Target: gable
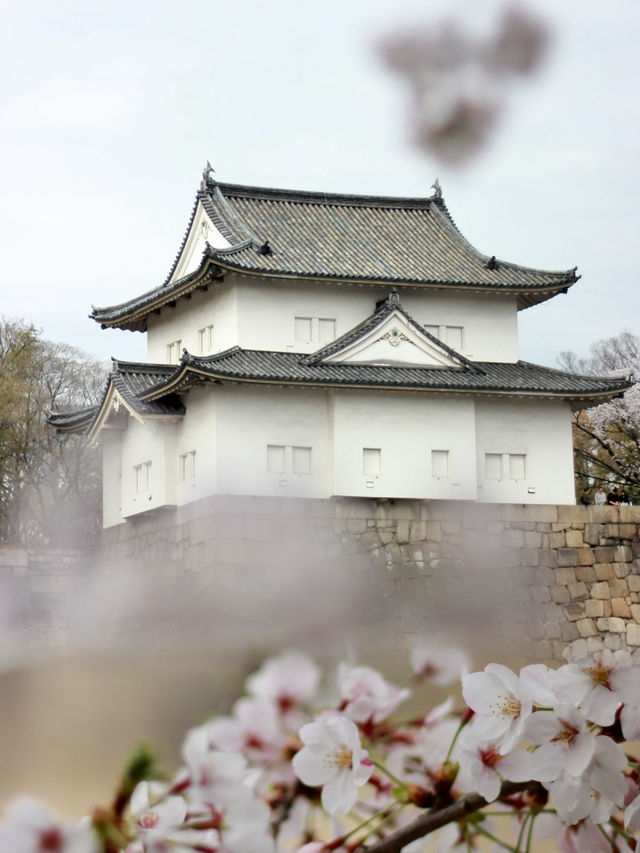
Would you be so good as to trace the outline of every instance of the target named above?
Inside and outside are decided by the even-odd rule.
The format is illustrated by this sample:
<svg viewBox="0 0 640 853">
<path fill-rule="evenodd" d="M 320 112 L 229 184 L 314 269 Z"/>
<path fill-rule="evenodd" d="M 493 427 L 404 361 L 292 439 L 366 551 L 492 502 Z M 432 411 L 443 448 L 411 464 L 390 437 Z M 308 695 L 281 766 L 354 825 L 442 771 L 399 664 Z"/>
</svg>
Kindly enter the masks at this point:
<svg viewBox="0 0 640 853">
<path fill-rule="evenodd" d="M 410 321 L 404 313 L 396 309 L 382 319 L 374 327 L 357 339 L 337 351 L 320 360 L 325 363 L 393 365 L 452 368 L 462 366 L 449 348 L 445 349 L 439 341 Z"/>
<path fill-rule="evenodd" d="M 168 283 L 177 281 L 194 272 L 199 268 L 208 245 L 216 249 L 229 249 L 230 243 L 215 226 L 203 206 L 201 201 L 198 201 L 187 235 L 170 279 Z"/>
</svg>

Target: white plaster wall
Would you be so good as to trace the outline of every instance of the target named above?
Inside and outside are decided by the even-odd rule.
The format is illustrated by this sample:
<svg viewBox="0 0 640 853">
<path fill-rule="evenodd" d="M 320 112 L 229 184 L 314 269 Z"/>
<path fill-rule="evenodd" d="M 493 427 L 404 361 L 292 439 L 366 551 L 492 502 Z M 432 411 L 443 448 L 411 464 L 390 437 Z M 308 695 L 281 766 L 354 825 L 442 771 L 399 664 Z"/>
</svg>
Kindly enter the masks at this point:
<svg viewBox="0 0 640 853">
<path fill-rule="evenodd" d="M 476 404 L 476 426 L 478 465 L 478 501 L 532 504 L 574 504 L 575 500 L 570 412 L 569 405 L 563 401 L 539 399 L 479 398 Z M 485 479 L 485 453 L 526 454 L 526 479 L 515 481 L 507 478 L 499 481 Z M 528 489 L 535 489 L 535 493 L 530 493 Z"/>
<path fill-rule="evenodd" d="M 229 241 L 220 233 L 204 210 L 202 204 L 198 201 L 190 230 L 180 257 L 172 275 L 171 281 L 177 281 L 200 267 L 207 242 L 216 248 L 225 248 L 230 246 Z"/>
<path fill-rule="evenodd" d="M 396 392 L 337 391 L 334 397 L 333 413 L 334 469 L 334 495 L 403 498 L 476 499 L 475 427 L 473 399 L 452 395 L 426 395 Z M 379 478 L 363 474 L 363 448 L 381 449 L 381 469 Z M 449 475 L 440 479 L 432 475 L 431 450 L 449 450 Z"/>
<path fill-rule="evenodd" d="M 127 428 L 123 435 L 122 446 L 122 516 L 125 517 L 159 507 L 176 504 L 176 465 L 175 460 L 176 422 L 149 420 L 143 424 L 130 417 Z M 149 491 L 141 493 L 136 492 L 134 466 L 151 460 Z"/>
<path fill-rule="evenodd" d="M 183 419 L 177 426 L 176 434 L 175 457 L 172 461 L 177 479 L 177 503 L 180 505 L 215 494 L 218 490 L 217 479 L 217 455 L 216 451 L 217 439 L 216 414 L 217 389 L 212 386 L 206 386 L 202 388 L 194 388 L 183 397 L 187 410 Z M 179 474 L 179 456 L 195 450 L 195 475 L 193 480 L 181 482 Z"/>
<path fill-rule="evenodd" d="M 114 429 L 104 429 L 101 437 L 102 447 L 103 495 L 103 527 L 107 528 L 123 522 L 122 513 L 122 443 L 123 431 Z"/>
<path fill-rule="evenodd" d="M 218 493 L 225 494 L 271 495 L 314 497 L 328 497 L 331 493 L 330 483 L 332 463 L 327 405 L 327 392 L 319 389 L 282 389 L 265 386 L 226 385 L 216 389 L 216 422 L 218 473 Z M 292 474 L 288 450 L 288 471 L 283 474 L 267 472 L 267 448 L 269 444 L 287 447 L 311 447 L 311 474 Z"/>
<path fill-rule="evenodd" d="M 148 320 L 147 349 L 148 361 L 154 363 L 168 363 L 167 345 L 176 340 L 181 340 L 181 349 L 185 348 L 194 355 L 201 355 L 198 331 L 210 324 L 214 324 L 214 351 L 219 352 L 237 344 L 238 337 L 235 277 L 229 274 L 222 282 L 213 281 L 207 291 L 200 290 L 194 291 L 190 299 L 185 298 L 179 299 L 174 308 L 168 306 L 161 309 L 160 314 L 151 314 Z"/>
<path fill-rule="evenodd" d="M 239 276 L 237 296 L 238 314 L 238 345 L 247 348 L 313 352 L 321 346 L 319 339 L 307 344 L 296 341 L 294 335 L 294 320 L 295 316 L 336 318 L 336 337 L 340 337 L 373 313 L 376 302 L 389 292 L 389 287 L 346 285 L 338 285 L 326 282 L 286 282 Z M 421 324 L 454 325 L 465 327 L 462 354 L 474 360 L 513 362 L 518 360 L 517 321 L 516 297 L 471 294 L 461 291 L 452 294 L 408 288 L 400 288 L 402 306 Z"/>
</svg>

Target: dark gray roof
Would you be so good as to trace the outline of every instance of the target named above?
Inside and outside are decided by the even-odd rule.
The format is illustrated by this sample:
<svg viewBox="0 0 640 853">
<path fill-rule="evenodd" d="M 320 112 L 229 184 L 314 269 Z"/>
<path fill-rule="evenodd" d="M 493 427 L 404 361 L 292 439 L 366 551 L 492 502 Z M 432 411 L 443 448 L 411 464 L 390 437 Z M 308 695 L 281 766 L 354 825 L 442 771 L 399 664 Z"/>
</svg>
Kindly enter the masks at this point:
<svg viewBox="0 0 640 853">
<path fill-rule="evenodd" d="M 461 368 L 310 362 L 300 353 L 253 350 L 234 347 L 216 355 L 204 357 L 188 356 L 169 381 L 148 393 L 147 399 L 161 397 L 170 390 L 181 390 L 205 378 L 222 381 L 272 382 L 278 384 L 392 388 L 431 391 L 454 391 L 552 395 L 569 398 L 607 397 L 616 395 L 631 386 L 627 379 L 577 375 L 521 361 L 515 363 L 475 362 Z"/>
<path fill-rule="evenodd" d="M 384 284 L 497 290 L 517 293 L 519 308 L 536 304 L 568 288 L 577 280 L 576 269 L 551 272 L 521 266 L 478 253 L 458 230 L 442 198 L 397 198 L 335 194 L 250 187 L 207 180 L 198 192 L 189 227 L 193 221 L 197 204 L 200 200 L 211 219 L 232 246 L 226 249 L 207 248 L 199 269 L 178 281 L 171 281 L 187 236 L 164 284 L 127 302 L 104 308 L 94 308 L 91 317 L 103 325 L 145 331 L 147 313 L 208 283 L 228 270 L 286 278 L 380 283 Z"/>
<path fill-rule="evenodd" d="M 185 412 L 184 405 L 176 394 L 170 393 L 157 400 L 145 400 L 141 398 L 160 384 L 165 384 L 175 374 L 176 366 L 125 362 L 113 359 L 113 367 L 110 373 L 99 405 L 73 412 L 63 413 L 50 413 L 46 421 L 59 432 L 83 432 L 89 430 L 105 405 L 110 388 L 113 386 L 124 401 L 133 411 L 142 416 L 182 416 Z"/>
<path fill-rule="evenodd" d="M 203 382 L 240 382 L 308 387 L 312 386 L 391 389 L 430 392 L 453 392 L 553 396 L 578 402 L 589 401 L 592 405 L 626 391 L 632 385 L 628 378 L 596 377 L 569 373 L 521 361 L 514 363 L 478 362 L 452 368 L 310 362 L 306 356 L 299 353 L 253 350 L 234 347 L 216 355 L 199 358 L 186 353 L 178 366 L 116 362 L 110 380 L 135 411 L 142 415 L 184 415 L 185 409 L 177 394 Z M 66 416 L 54 415 L 49 422 L 61 429 L 65 417 L 64 428 L 79 431 L 88 428 L 97 419 L 99 407 Z"/>
</svg>

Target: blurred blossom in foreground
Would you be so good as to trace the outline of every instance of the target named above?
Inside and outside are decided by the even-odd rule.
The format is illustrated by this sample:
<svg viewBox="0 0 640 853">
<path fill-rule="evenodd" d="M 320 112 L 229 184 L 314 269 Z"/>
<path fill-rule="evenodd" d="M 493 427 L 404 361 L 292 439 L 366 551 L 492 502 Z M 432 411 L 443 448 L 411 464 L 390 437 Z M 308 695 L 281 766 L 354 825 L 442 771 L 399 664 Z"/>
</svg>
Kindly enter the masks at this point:
<svg viewBox="0 0 640 853">
<path fill-rule="evenodd" d="M 486 143 L 506 103 L 509 87 L 515 80 L 532 74 L 540 64 L 549 40 L 547 25 L 540 17 L 518 4 L 499 4 L 493 15 L 488 14 L 487 4 L 476 2 L 474 14 L 462 7 L 454 14 L 420 27 L 412 26 L 385 37 L 378 48 L 386 62 L 406 80 L 411 91 L 410 119 L 413 138 L 417 145 L 446 165 L 463 165 Z M 474 26 L 478 14 L 482 14 L 482 27 Z"/>
</svg>

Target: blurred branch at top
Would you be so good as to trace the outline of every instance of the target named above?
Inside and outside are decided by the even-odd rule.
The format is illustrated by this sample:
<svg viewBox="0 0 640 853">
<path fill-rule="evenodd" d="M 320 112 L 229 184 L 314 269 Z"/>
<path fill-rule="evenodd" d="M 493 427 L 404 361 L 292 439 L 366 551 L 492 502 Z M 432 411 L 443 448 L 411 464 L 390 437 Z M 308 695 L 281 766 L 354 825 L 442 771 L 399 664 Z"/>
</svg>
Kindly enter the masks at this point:
<svg viewBox="0 0 640 853">
<path fill-rule="evenodd" d="M 379 49 L 386 62 L 403 77 L 410 89 L 410 119 L 412 136 L 416 144 L 442 163 L 451 166 L 463 165 L 485 145 L 506 105 L 511 85 L 518 79 L 532 75 L 539 67 L 549 42 L 549 29 L 542 18 L 517 2 L 492 4 L 476 0 L 473 7 L 465 6 L 429 24 L 404 28 L 384 38 Z"/>
</svg>

